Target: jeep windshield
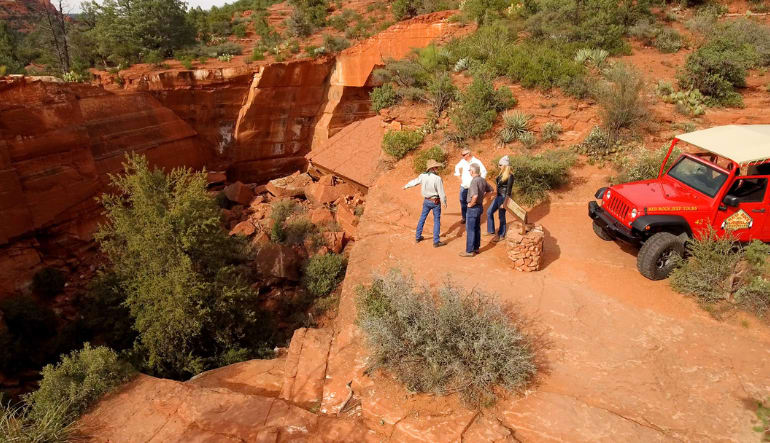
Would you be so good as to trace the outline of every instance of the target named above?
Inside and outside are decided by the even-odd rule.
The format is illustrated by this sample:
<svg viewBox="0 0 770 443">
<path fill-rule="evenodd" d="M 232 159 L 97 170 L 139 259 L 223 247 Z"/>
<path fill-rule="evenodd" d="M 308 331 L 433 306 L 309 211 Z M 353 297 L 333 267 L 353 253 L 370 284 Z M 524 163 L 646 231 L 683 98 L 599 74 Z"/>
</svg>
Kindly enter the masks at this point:
<svg viewBox="0 0 770 443">
<path fill-rule="evenodd" d="M 727 174 L 718 170 L 707 164 L 695 160 L 684 155 L 669 171 L 668 175 L 696 190 L 713 198 L 727 179 Z"/>
</svg>

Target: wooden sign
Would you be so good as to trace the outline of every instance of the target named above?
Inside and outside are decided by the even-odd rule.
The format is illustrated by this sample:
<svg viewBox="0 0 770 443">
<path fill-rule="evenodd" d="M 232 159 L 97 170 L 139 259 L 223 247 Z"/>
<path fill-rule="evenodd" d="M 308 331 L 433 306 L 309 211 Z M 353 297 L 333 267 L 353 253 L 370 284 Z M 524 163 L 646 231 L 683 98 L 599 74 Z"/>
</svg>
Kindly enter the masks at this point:
<svg viewBox="0 0 770 443">
<path fill-rule="evenodd" d="M 521 219 L 524 224 L 528 223 L 527 222 L 527 211 L 515 202 L 512 198 L 508 198 L 508 202 L 507 206 L 510 211 L 515 215 Z"/>
</svg>

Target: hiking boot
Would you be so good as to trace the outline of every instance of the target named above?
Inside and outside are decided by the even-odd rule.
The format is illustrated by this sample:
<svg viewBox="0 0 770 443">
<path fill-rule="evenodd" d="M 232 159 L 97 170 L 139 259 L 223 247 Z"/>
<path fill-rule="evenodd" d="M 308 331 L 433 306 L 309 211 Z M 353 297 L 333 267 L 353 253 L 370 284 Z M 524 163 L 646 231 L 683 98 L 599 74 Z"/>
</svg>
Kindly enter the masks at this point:
<svg viewBox="0 0 770 443">
<path fill-rule="evenodd" d="M 443 246 L 447 245 L 446 244 L 446 243 L 442 241 L 437 242 L 433 243 L 433 247 L 435 248 Z"/>
<path fill-rule="evenodd" d="M 462 224 L 466 224 L 466 219 L 461 219 L 460 222 Z"/>
<path fill-rule="evenodd" d="M 463 251 L 459 253 L 459 256 L 464 257 L 473 257 L 477 254 L 474 252 L 469 253 L 467 252 Z"/>
<path fill-rule="evenodd" d="M 491 242 L 498 242 L 502 240 L 502 238 L 500 236 L 496 235 L 491 239 Z"/>
<path fill-rule="evenodd" d="M 415 239 L 415 243 L 418 243 L 424 240 L 424 238 L 425 237 L 421 236 Z"/>
<path fill-rule="evenodd" d="M 494 233 L 483 232 L 482 235 L 482 236 L 487 237 L 494 235 Z"/>
</svg>

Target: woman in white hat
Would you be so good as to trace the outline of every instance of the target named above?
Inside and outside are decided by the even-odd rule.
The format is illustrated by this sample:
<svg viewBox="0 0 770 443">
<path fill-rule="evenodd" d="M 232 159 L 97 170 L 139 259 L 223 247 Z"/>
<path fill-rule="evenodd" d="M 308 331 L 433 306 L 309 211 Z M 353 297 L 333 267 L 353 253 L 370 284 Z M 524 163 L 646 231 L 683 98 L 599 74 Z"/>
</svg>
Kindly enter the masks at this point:
<svg viewBox="0 0 770 443">
<path fill-rule="evenodd" d="M 498 163 L 500 171 L 495 180 L 496 183 L 497 193 L 492 203 L 487 211 L 487 236 L 494 235 L 493 242 L 499 241 L 505 237 L 507 228 L 506 221 L 506 201 L 511 195 L 513 184 L 513 179 L 512 170 L 508 156 L 503 156 Z M 494 215 L 497 210 L 500 224 L 496 234 Z"/>
</svg>

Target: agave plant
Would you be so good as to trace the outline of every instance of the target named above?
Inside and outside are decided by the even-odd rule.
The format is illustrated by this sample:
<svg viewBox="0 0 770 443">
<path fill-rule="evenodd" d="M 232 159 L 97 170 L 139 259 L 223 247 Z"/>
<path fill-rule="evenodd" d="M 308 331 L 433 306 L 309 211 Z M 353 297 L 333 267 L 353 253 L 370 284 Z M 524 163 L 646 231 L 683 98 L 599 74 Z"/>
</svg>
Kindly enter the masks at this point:
<svg viewBox="0 0 770 443">
<path fill-rule="evenodd" d="M 517 112 L 506 112 L 503 116 L 503 127 L 498 134 L 498 138 L 501 144 L 509 143 L 514 141 L 524 134 L 529 132 L 530 124 L 532 117 L 531 115 L 516 111 Z"/>
<path fill-rule="evenodd" d="M 467 70 L 470 66 L 470 62 L 469 58 L 465 57 L 467 58 L 462 58 L 457 61 L 454 66 L 453 71 L 458 73 Z"/>
<path fill-rule="evenodd" d="M 584 48 L 579 50 L 578 50 L 576 55 L 574 59 L 576 63 L 583 64 L 590 59 L 592 53 L 591 49 Z"/>
</svg>

